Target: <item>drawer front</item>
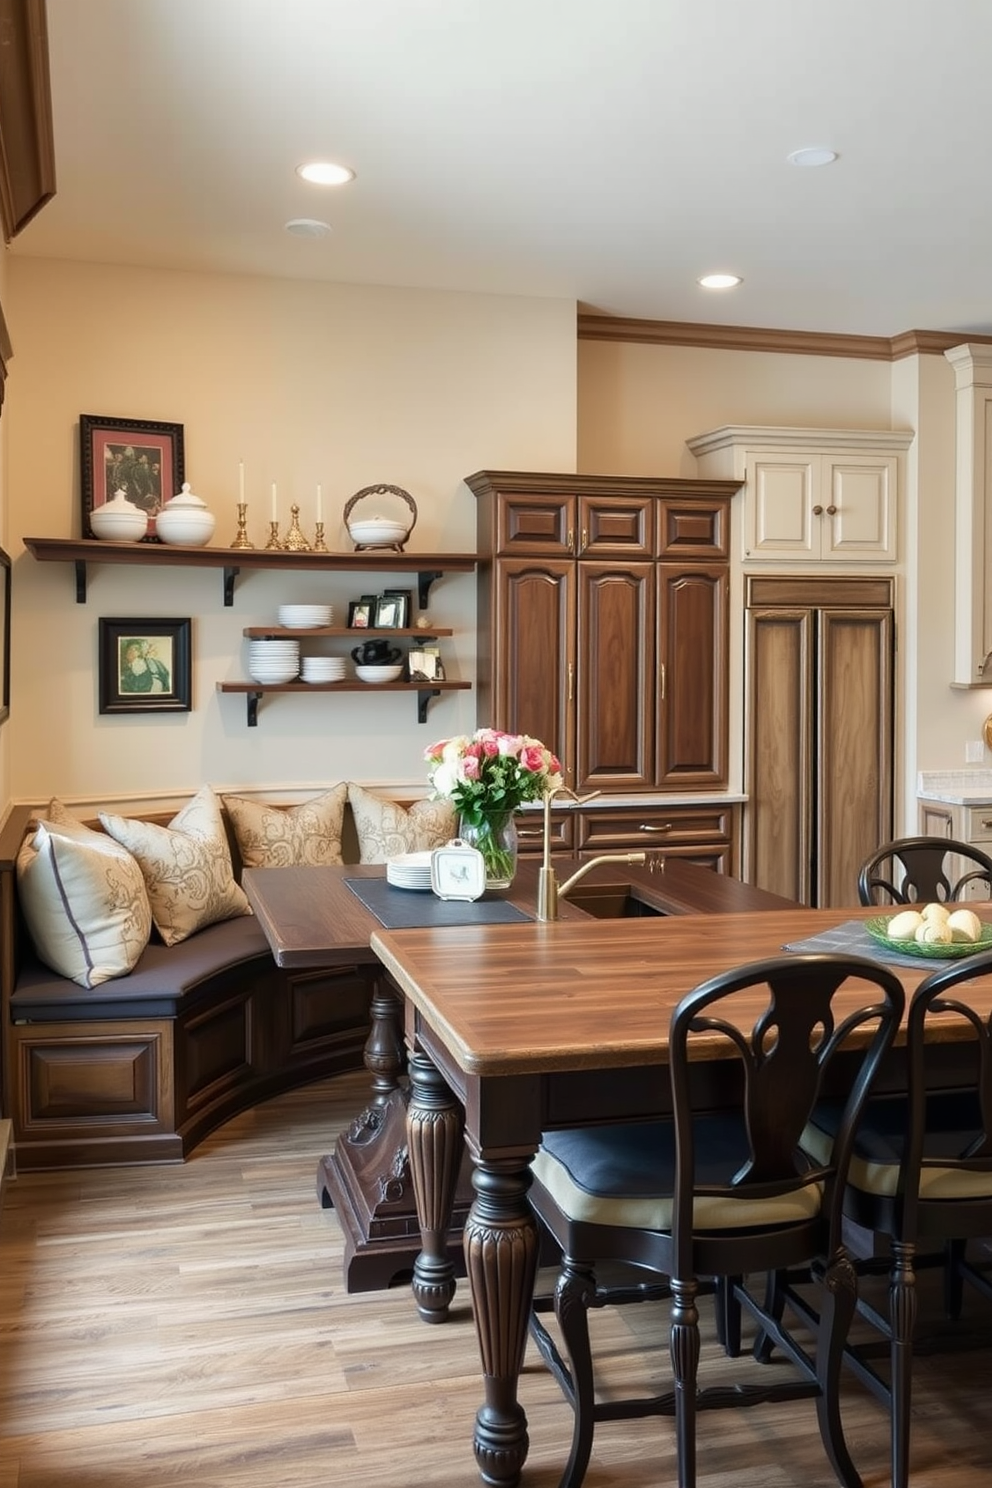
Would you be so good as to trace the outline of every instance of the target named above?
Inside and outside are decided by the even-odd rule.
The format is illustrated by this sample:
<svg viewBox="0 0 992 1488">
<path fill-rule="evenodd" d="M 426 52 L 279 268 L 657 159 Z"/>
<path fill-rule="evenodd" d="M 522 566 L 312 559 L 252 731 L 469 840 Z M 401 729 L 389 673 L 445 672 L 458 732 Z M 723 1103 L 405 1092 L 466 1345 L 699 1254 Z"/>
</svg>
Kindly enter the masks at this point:
<svg viewBox="0 0 992 1488">
<path fill-rule="evenodd" d="M 538 495 L 504 497 L 497 505 L 496 551 L 501 554 L 539 554 L 557 556 L 573 556 L 575 548 L 576 502 L 574 496 Z"/>
<path fill-rule="evenodd" d="M 729 501 L 704 502 L 697 499 L 666 498 L 659 502 L 658 521 L 658 557 L 668 560 L 686 558 L 729 559 L 730 506 Z"/>
<path fill-rule="evenodd" d="M 992 805 L 980 807 L 973 807 L 968 809 L 968 820 L 969 824 L 966 839 L 971 842 L 979 844 L 992 842 Z"/>
<path fill-rule="evenodd" d="M 541 856 L 543 852 L 543 813 L 537 812 L 518 813 L 516 820 L 519 852 L 521 856 Z M 574 812 L 567 810 L 551 813 L 550 848 L 552 855 L 570 855 L 574 849 Z"/>
<path fill-rule="evenodd" d="M 578 849 L 584 853 L 693 847 L 700 844 L 726 845 L 732 841 L 732 807 L 717 805 L 658 807 L 653 805 L 642 809 L 630 808 L 580 812 Z"/>
</svg>

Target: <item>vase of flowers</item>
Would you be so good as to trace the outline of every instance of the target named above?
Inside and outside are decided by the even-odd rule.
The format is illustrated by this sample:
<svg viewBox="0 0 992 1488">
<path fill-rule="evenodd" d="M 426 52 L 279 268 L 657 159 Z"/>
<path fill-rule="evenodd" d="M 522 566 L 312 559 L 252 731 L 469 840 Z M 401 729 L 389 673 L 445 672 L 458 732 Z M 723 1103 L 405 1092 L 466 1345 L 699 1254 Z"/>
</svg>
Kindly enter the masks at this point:
<svg viewBox="0 0 992 1488">
<path fill-rule="evenodd" d="M 459 835 L 482 853 L 485 866 L 487 889 L 507 888 L 512 883 L 517 861 L 517 840 L 514 813 L 523 804 L 562 788 L 561 766 L 556 756 L 535 738 L 482 727 L 470 736 L 462 735 L 433 744 L 425 752 L 433 797 L 450 799 L 459 813 Z"/>
</svg>

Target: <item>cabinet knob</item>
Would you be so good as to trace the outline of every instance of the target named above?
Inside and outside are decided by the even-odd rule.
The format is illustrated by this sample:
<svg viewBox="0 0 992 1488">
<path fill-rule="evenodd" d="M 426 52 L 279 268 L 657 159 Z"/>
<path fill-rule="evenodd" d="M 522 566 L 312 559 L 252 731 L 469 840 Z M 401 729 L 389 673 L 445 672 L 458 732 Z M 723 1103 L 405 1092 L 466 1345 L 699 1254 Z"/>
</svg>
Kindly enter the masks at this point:
<svg viewBox="0 0 992 1488">
<path fill-rule="evenodd" d="M 814 515 L 818 517 L 823 514 L 823 508 L 821 504 L 817 504 L 812 507 L 812 511 Z"/>
<path fill-rule="evenodd" d="M 832 516 L 836 515 L 838 509 L 835 504 L 830 504 L 826 509 L 828 515 Z"/>
</svg>

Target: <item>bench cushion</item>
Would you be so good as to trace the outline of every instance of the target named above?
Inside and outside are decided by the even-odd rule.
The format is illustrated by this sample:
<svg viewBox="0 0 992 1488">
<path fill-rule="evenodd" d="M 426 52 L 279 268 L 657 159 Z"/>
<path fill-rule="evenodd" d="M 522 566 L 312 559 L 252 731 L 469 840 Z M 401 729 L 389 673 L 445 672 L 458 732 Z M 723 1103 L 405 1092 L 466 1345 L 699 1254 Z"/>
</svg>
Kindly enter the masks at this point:
<svg viewBox="0 0 992 1488">
<path fill-rule="evenodd" d="M 251 868 L 301 865 L 314 866 L 342 864 L 342 827 L 348 792 L 347 784 L 342 782 L 323 794 L 294 806 L 280 807 L 233 795 L 223 795 L 222 801 L 232 826 L 243 866 Z"/>
</svg>

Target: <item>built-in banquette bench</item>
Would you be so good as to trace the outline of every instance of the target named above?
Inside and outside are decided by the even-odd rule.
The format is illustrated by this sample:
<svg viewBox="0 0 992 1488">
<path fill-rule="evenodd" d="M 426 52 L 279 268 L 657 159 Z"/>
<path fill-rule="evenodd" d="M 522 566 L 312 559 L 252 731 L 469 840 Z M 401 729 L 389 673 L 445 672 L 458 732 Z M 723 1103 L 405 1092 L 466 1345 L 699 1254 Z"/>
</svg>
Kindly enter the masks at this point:
<svg viewBox="0 0 992 1488">
<path fill-rule="evenodd" d="M 377 969 L 375 964 L 342 964 L 294 970 L 278 969 L 254 916 L 246 913 L 207 927 L 178 944 L 166 946 L 153 936 L 131 973 L 87 989 L 38 961 L 18 903 L 16 861 L 22 842 L 44 808 L 15 807 L 0 834 L 0 978 L 3 1060 L 2 1114 L 12 1120 L 17 1170 L 89 1165 L 183 1160 L 208 1133 L 233 1115 L 285 1089 L 361 1066 Z M 342 826 L 342 857 L 354 863 L 360 859 L 353 812 L 346 806 Z M 235 879 L 242 867 L 237 840 L 225 813 Z M 172 815 L 145 813 L 136 818 L 168 826 Z"/>
</svg>

